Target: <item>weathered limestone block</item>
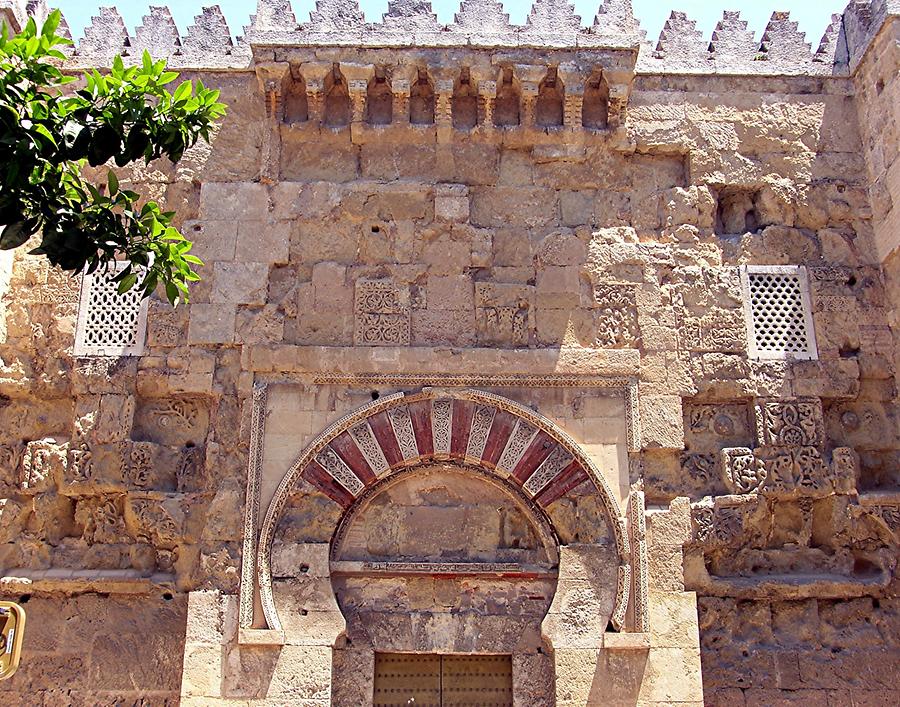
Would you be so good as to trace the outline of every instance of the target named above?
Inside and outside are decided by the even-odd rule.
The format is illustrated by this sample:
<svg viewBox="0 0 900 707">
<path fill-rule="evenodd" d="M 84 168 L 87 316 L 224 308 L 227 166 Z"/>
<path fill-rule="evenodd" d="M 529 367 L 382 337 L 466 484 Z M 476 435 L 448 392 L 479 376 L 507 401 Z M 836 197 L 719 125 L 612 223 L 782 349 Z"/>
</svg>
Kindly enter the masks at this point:
<svg viewBox="0 0 900 707">
<path fill-rule="evenodd" d="M 220 645 L 197 642 L 187 642 L 184 649 L 183 670 L 181 686 L 181 695 L 188 699 L 193 697 L 206 698 L 218 698 L 222 696 L 222 681 L 224 652 Z"/>
<path fill-rule="evenodd" d="M 697 615 L 697 595 L 692 592 L 657 592 L 650 593 L 649 600 L 651 635 L 651 646 L 656 647 L 697 649 L 700 645 L 700 640 Z"/>
<path fill-rule="evenodd" d="M 202 185 L 200 200 L 200 218 L 239 222 L 247 220 L 263 220 L 267 218 L 269 199 L 265 185 L 248 182 L 217 182 L 207 181 Z"/>
<path fill-rule="evenodd" d="M 284 340 L 285 317 L 280 307 L 273 305 L 267 305 L 262 307 L 247 308 L 243 307 L 237 310 L 235 321 L 235 342 L 241 344 L 255 344 L 280 342 Z"/>
<path fill-rule="evenodd" d="M 246 263 L 257 261 L 262 261 L 268 264 L 287 264 L 289 260 L 289 253 L 291 225 L 288 221 L 241 221 L 238 227 L 235 249 L 235 261 Z"/>
<path fill-rule="evenodd" d="M 41 494 L 33 498 L 33 515 L 28 526 L 28 531 L 54 545 L 60 543 L 65 537 L 77 537 L 79 529 L 74 516 L 74 505 L 73 500 L 63 495 L 51 494 Z"/>
<path fill-rule="evenodd" d="M 640 397 L 640 423 L 642 447 L 646 449 L 658 448 L 681 450 L 684 446 L 684 433 L 681 400 L 680 396 L 662 395 L 648 395 Z"/>
<path fill-rule="evenodd" d="M 468 186 L 461 184 L 440 184 L 435 186 L 435 220 L 439 222 L 456 222 L 463 223 L 469 220 L 469 209 Z"/>
<path fill-rule="evenodd" d="M 243 304 L 253 304 L 262 305 L 266 302 L 269 272 L 269 264 L 262 262 L 248 262 L 244 261 L 232 263 L 215 263 L 213 267 L 213 287 L 210 297 L 212 303 Z"/>
<path fill-rule="evenodd" d="M 191 304 L 188 332 L 188 344 L 231 344 L 234 340 L 235 332 L 236 306 L 231 304 Z"/>
<path fill-rule="evenodd" d="M 616 595 L 616 577 L 613 571 L 616 564 L 614 549 L 608 546 L 566 545 L 560 548 L 560 575 L 553 601 L 542 624 L 542 632 L 551 642 L 555 648 L 593 648 L 602 646 L 602 637 L 613 611 Z"/>
<path fill-rule="evenodd" d="M 5 498 L 0 500 L 0 542 L 7 543 L 15 542 L 20 536 L 25 527 L 33 508 L 32 503 L 27 499 Z"/>
<path fill-rule="evenodd" d="M 279 538 L 273 546 L 272 559 L 272 569 L 273 577 L 298 578 L 304 577 L 315 578 L 326 578 L 330 576 L 329 559 L 329 546 L 325 543 L 308 543 L 284 542 Z"/>
<path fill-rule="evenodd" d="M 332 648 L 328 646 L 307 645 L 303 646 L 290 645 L 283 647 L 273 673 L 267 696 L 277 701 L 290 700 L 305 702 L 311 705 L 326 704 L 330 703 L 332 664 Z"/>
<path fill-rule="evenodd" d="M 47 439 L 27 443 L 22 460 L 21 475 L 19 482 L 20 488 L 24 493 L 38 493 L 50 490 L 58 484 L 65 473 L 67 461 L 68 445 L 53 439 Z"/>
</svg>

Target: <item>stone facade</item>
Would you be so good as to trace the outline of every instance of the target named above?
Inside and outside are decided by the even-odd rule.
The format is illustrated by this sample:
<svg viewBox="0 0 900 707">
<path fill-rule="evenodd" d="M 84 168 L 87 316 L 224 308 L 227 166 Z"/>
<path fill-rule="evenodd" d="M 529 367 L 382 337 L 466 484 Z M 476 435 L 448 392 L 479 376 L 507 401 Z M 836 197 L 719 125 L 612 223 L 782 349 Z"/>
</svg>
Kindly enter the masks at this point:
<svg viewBox="0 0 900 707">
<path fill-rule="evenodd" d="M 165 8 L 154 8 L 132 34 L 114 10 L 102 9 L 66 62 L 72 71 L 149 51 L 220 91 L 230 111 L 209 144 L 197 145 L 179 164 L 155 163 L 120 171 L 120 180 L 166 203 L 206 264 L 188 305 L 174 309 L 157 297 L 133 320 L 144 342 L 109 356 L 74 348 L 92 301 L 74 280 L 19 252 L 0 261 L 0 480 L 0 589 L 30 612 L 22 669 L 0 688 L 1 704 L 361 705 L 373 702 L 375 653 L 509 654 L 515 705 L 893 704 L 900 660 L 897 560 L 900 528 L 900 439 L 897 382 L 900 287 L 900 6 L 893 0 L 851 3 L 814 50 L 785 13 L 774 13 L 763 37 L 754 37 L 737 13 L 727 12 L 708 41 L 682 13 L 672 13 L 657 44 L 648 43 L 625 0 L 606 0 L 588 28 L 565 0 L 536 0 L 525 26 L 512 26 L 495 0 L 465 0 L 452 25 L 440 25 L 427 2 L 392 0 L 382 23 L 366 23 L 354 0 L 319 0 L 308 22 L 298 22 L 288 0 L 261 0 L 242 38 L 233 42 L 218 8 L 206 9 L 182 37 Z M 4 2 L 0 11 L 13 28 L 24 20 L 25 3 Z"/>
</svg>

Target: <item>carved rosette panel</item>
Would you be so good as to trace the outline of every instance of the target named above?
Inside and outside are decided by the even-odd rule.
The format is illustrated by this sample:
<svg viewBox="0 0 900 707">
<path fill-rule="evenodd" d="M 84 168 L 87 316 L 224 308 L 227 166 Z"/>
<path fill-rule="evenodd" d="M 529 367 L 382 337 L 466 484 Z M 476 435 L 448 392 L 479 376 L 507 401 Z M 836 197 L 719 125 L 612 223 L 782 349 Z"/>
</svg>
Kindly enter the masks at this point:
<svg viewBox="0 0 900 707">
<path fill-rule="evenodd" d="M 593 286 L 594 297 L 597 306 L 596 327 L 596 345 L 605 348 L 635 348 L 638 344 L 639 334 L 635 290 L 633 286 L 597 283 Z"/>
<path fill-rule="evenodd" d="M 744 531 L 744 518 L 746 509 L 755 507 L 758 496 L 746 496 L 747 501 L 738 502 L 726 497 L 715 499 L 708 498 L 691 505 L 692 535 L 692 544 L 708 549 L 720 547 L 733 547 L 740 544 Z"/>
<path fill-rule="evenodd" d="M 755 456 L 753 450 L 746 448 L 726 448 L 721 450 L 721 464 L 723 481 L 730 493 L 739 494 L 753 493 L 759 490 L 765 482 L 767 477 L 767 471 L 764 462 Z"/>
<path fill-rule="evenodd" d="M 822 407 L 820 399 L 808 399 L 778 400 L 757 400 L 754 407 L 757 439 L 760 446 L 809 447 L 820 447 L 824 442 L 824 424 Z"/>
<path fill-rule="evenodd" d="M 354 343 L 358 345 L 373 346 L 404 346 L 410 344 L 410 305 L 408 288 L 400 286 L 390 280 L 361 280 L 356 281 L 355 289 L 354 310 L 355 321 L 354 334 Z"/>
</svg>

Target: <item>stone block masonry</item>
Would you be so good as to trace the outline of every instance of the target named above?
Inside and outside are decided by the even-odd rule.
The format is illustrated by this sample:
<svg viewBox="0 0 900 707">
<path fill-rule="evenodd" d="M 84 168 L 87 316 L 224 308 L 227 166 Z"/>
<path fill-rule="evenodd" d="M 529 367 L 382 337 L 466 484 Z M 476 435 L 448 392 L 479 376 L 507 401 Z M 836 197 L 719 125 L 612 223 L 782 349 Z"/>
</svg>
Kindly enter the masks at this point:
<svg viewBox="0 0 900 707">
<path fill-rule="evenodd" d="M 67 70 L 139 61 L 143 49 L 220 91 L 229 113 L 209 143 L 192 148 L 178 165 L 156 163 L 119 170 L 120 181 L 172 207 L 205 264 L 187 307 L 150 299 L 142 340 L 120 356 L 74 355 L 74 344 L 88 313 L 81 283 L 18 251 L 0 265 L 0 592 L 27 601 L 29 624 L 22 670 L 0 686 L 1 704 L 362 705 L 374 701 L 376 653 L 511 655 L 513 704 L 568 707 L 616 704 L 893 704 L 900 660 L 896 574 L 900 525 L 900 435 L 898 431 L 898 47 L 900 8 L 895 0 L 851 3 L 814 45 L 779 11 L 757 37 L 737 12 L 726 12 L 707 38 L 684 13 L 673 12 L 656 42 L 648 41 L 626 0 L 606 0 L 585 24 L 566 0 L 536 0 L 524 25 L 512 25 L 497 0 L 464 0 L 452 23 L 441 25 L 427 2 L 391 0 L 381 21 L 368 23 L 354 0 L 318 0 L 307 21 L 285 0 L 263 0 L 236 41 L 218 8 L 206 8 L 182 34 L 166 8 L 154 7 L 133 31 L 112 8 L 101 9 L 63 64 Z M 6 2 L 0 14 L 13 29 L 46 4 Z M 802 356 L 778 343 L 803 341 Z"/>
</svg>

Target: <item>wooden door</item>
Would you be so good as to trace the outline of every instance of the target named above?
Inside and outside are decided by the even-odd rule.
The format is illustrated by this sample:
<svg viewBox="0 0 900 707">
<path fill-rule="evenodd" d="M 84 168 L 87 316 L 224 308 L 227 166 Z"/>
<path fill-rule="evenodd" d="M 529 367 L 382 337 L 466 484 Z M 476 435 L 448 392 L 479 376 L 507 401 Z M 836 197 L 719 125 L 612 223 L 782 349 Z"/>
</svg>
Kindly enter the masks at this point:
<svg viewBox="0 0 900 707">
<path fill-rule="evenodd" d="M 510 656 L 376 653 L 373 707 L 512 707 L 512 673 Z"/>
</svg>

